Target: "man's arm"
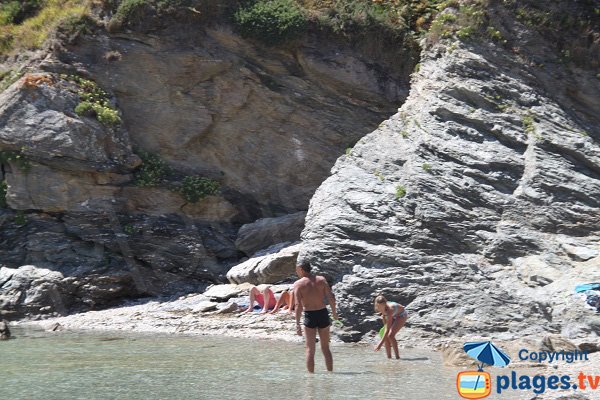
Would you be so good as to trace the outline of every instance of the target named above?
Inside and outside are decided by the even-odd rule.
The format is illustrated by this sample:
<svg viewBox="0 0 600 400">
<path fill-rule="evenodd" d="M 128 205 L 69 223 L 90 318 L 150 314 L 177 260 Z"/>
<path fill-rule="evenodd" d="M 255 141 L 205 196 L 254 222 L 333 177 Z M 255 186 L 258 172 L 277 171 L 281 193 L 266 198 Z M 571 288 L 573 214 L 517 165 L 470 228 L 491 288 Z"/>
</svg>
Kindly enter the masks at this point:
<svg viewBox="0 0 600 400">
<path fill-rule="evenodd" d="M 297 284 L 294 284 L 293 296 L 295 304 L 295 313 L 296 331 L 297 335 L 302 336 L 302 330 L 300 322 L 301 315 L 303 310 L 302 299 L 299 288 Z"/>
<path fill-rule="evenodd" d="M 339 319 L 337 313 L 335 296 L 334 295 L 326 280 L 324 280 L 325 289 L 327 298 L 332 311 L 332 315 L 334 320 L 338 320 Z"/>
</svg>

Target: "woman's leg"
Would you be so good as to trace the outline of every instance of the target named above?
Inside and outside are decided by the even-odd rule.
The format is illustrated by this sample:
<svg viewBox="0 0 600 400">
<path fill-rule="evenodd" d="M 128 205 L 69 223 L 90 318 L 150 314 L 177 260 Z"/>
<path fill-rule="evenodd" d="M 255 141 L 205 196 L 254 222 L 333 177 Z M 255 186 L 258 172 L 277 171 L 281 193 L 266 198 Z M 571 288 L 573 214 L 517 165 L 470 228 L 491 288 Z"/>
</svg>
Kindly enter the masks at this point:
<svg viewBox="0 0 600 400">
<path fill-rule="evenodd" d="M 290 314 L 293 314 L 295 309 L 294 298 L 294 294 L 292 290 L 290 290 L 286 293 L 288 293 L 288 310 Z"/>
<path fill-rule="evenodd" d="M 389 339 L 385 339 L 384 344 L 386 352 L 386 354 L 388 359 L 391 359 L 391 346 L 390 341 Z"/>
<path fill-rule="evenodd" d="M 260 292 L 255 286 L 251 288 L 249 295 L 249 305 L 245 312 L 251 312 L 253 308 L 254 304 L 257 300 L 258 299 L 256 298 L 260 296 Z"/>
<path fill-rule="evenodd" d="M 282 305 L 286 304 L 287 300 L 288 293 L 287 292 L 283 292 L 280 296 L 275 306 L 272 311 L 269 312 L 271 313 L 275 313 L 280 309 Z"/>
<path fill-rule="evenodd" d="M 408 317 L 404 317 L 402 318 L 394 319 L 394 321 L 391 328 L 390 338 L 391 344 L 394 350 L 395 356 L 396 359 L 400 359 L 399 354 L 398 344 L 396 339 L 395 336 L 401 328 L 405 325 L 407 318 Z"/>
<path fill-rule="evenodd" d="M 272 290 L 268 287 L 267 287 L 263 290 L 262 294 L 263 304 L 262 303 L 263 308 L 261 312 L 262 313 L 266 313 L 268 312 L 269 308 L 273 308 L 275 307 L 277 302 L 274 294 Z"/>
</svg>

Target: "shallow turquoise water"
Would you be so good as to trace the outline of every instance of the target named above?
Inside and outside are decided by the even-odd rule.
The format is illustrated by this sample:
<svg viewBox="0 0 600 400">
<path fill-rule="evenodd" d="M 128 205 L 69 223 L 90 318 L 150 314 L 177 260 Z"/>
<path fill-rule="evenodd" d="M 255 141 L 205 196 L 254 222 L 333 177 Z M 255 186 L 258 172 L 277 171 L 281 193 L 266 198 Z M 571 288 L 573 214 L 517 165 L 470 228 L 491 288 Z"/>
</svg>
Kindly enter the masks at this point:
<svg viewBox="0 0 600 400">
<path fill-rule="evenodd" d="M 440 356 L 435 353 L 410 349 L 401 351 L 402 361 L 387 360 L 383 354 L 374 352 L 370 347 L 342 344 L 333 346 L 335 372 L 327 374 L 321 354 L 317 353 L 315 375 L 305 373 L 303 344 L 277 341 L 206 337 L 60 333 L 13 330 L 14 339 L 0 343 L 0 391 L 2 399 L 129 399 L 332 399 L 458 399 L 455 388 L 456 368 L 443 367 Z"/>
</svg>

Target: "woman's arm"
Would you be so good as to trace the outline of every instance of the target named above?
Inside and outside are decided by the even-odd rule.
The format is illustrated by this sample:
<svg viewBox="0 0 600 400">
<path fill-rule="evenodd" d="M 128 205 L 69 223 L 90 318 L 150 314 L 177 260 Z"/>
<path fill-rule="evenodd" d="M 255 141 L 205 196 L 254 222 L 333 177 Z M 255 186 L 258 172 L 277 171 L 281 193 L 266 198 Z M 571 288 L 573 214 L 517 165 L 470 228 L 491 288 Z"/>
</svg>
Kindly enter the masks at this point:
<svg viewBox="0 0 600 400">
<path fill-rule="evenodd" d="M 385 325 L 385 329 L 384 334 L 377 346 L 376 345 L 375 351 L 379 351 L 385 342 L 388 338 L 391 330 L 390 323 L 388 323 L 392 321 L 392 311 L 390 307 L 386 307 L 386 311 L 385 314 L 381 314 Z"/>
</svg>

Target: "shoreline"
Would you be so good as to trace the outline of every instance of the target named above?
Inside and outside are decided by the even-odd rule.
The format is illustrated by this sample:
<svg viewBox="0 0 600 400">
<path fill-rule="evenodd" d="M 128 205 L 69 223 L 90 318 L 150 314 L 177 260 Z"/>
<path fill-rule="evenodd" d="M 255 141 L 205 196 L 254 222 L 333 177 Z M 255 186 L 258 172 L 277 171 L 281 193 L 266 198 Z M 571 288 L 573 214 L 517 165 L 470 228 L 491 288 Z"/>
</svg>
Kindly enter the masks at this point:
<svg viewBox="0 0 600 400">
<path fill-rule="evenodd" d="M 240 311 L 238 304 L 243 304 L 244 297 L 233 298 L 226 302 L 217 303 L 222 310 L 203 311 L 210 302 L 208 297 L 202 294 L 191 294 L 172 300 L 151 299 L 144 302 L 139 301 L 117 307 L 96 311 L 88 311 L 80 313 L 41 319 L 24 319 L 11 321 L 9 325 L 48 331 L 106 332 L 124 333 L 207 336 L 222 336 L 240 338 L 278 340 L 289 342 L 303 342 L 305 337 L 296 335 L 294 314 L 282 309 L 275 314 L 254 312 L 246 313 Z M 410 328 L 403 328 L 396 337 L 401 348 L 419 348 L 439 352 L 441 346 L 450 339 L 426 339 Z M 331 339 L 333 343 L 346 343 L 337 336 L 345 329 L 331 325 Z M 355 344 L 371 345 L 375 343 L 376 332 L 367 334 Z M 234 311 L 224 312 L 232 304 L 236 304 Z M 418 346 L 414 340 L 418 337 Z"/>
<path fill-rule="evenodd" d="M 303 342 L 304 338 L 296 335 L 294 314 L 282 309 L 276 314 L 255 312 L 244 313 L 238 304 L 244 304 L 245 297 L 232 298 L 224 302 L 215 303 L 203 294 L 190 294 L 174 299 L 163 299 L 157 298 L 133 302 L 120 306 L 97 311 L 88 311 L 80 313 L 41 319 L 24 319 L 12 321 L 8 325 L 52 331 L 102 332 L 205 336 L 222 336 L 240 338 L 278 340 L 290 342 Z M 491 340 L 505 349 L 513 351 L 521 346 L 536 350 L 544 337 L 518 337 L 503 340 L 491 337 L 467 338 L 436 336 L 411 327 L 404 327 L 396 337 L 401 348 L 418 348 L 443 353 L 446 364 L 459 366 L 469 364 L 467 358 L 462 357 L 462 343 L 466 341 Z M 337 335 L 344 335 L 344 330 L 351 327 L 337 327 L 332 323 L 331 332 L 331 342 L 345 343 Z M 375 344 L 378 338 L 376 331 L 364 335 L 356 344 Z M 556 341 L 554 345 L 561 346 L 572 344 L 563 338 Z M 540 363 L 527 363 L 519 361 L 520 366 L 540 366 Z"/>
</svg>

